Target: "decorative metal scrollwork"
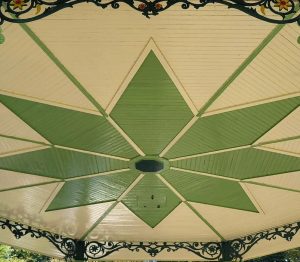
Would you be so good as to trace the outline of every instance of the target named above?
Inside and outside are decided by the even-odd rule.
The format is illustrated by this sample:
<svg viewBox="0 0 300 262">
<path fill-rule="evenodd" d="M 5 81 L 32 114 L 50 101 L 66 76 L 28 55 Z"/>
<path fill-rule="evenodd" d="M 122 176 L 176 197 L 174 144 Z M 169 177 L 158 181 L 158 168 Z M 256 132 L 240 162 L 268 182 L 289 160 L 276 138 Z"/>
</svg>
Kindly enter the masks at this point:
<svg viewBox="0 0 300 262">
<path fill-rule="evenodd" d="M 254 245 L 263 240 L 271 241 L 279 237 L 291 241 L 300 229 L 300 222 L 287 225 L 274 229 L 265 231 L 237 239 L 221 242 L 176 242 L 172 243 L 166 242 L 140 242 L 136 243 L 130 242 L 122 242 L 104 241 L 100 242 L 94 241 L 88 242 L 90 241 L 75 240 L 71 238 L 65 237 L 45 231 L 37 229 L 4 219 L 0 219 L 0 228 L 7 229 L 18 239 L 27 235 L 35 239 L 45 238 L 49 240 L 57 249 L 65 255 L 66 262 L 75 259 L 83 260 L 104 258 L 113 253 L 123 249 L 133 252 L 138 252 L 143 251 L 153 257 L 164 251 L 171 252 L 175 252 L 179 250 L 186 250 L 208 261 L 212 260 L 216 261 L 242 261 L 243 257 Z"/>
<path fill-rule="evenodd" d="M 261 232 L 241 238 L 228 241 L 231 251 L 231 255 L 230 260 L 235 261 L 242 261 L 242 259 L 243 255 L 247 253 L 252 247 L 262 240 L 267 240 L 269 241 L 277 239 L 279 237 L 284 239 L 290 242 L 293 238 L 298 232 L 300 228 L 300 222 L 296 222 L 298 223 L 290 224 L 277 228 Z"/>
<path fill-rule="evenodd" d="M 76 240 L 74 240 L 70 238 L 64 237 L 57 234 L 50 233 L 50 232 L 32 228 L 31 226 L 27 226 L 19 223 L 10 221 L 6 219 L 7 220 L 4 220 L 0 219 L 0 228 L 5 229 L 9 229 L 12 234 L 18 239 L 27 235 L 28 235 L 33 238 L 39 239 L 41 238 L 45 238 L 49 240 L 57 249 L 65 255 L 66 259 L 70 259 L 74 257 L 76 249 Z"/>
<path fill-rule="evenodd" d="M 121 4 L 125 4 L 147 17 L 158 15 L 160 13 L 175 5 L 180 5 L 182 9 L 187 9 L 191 8 L 198 9 L 203 8 L 208 4 L 219 4 L 224 5 L 230 8 L 236 9 L 258 19 L 272 23 L 282 24 L 295 22 L 300 20 L 300 14 L 295 15 L 299 9 L 299 0 L 0 0 L 0 25 L 5 21 L 15 23 L 22 23 L 37 20 L 46 17 L 63 9 L 85 2 L 94 4 L 99 7 L 104 8 L 110 7 L 117 10 Z"/>
<path fill-rule="evenodd" d="M 138 252 L 142 250 L 147 253 L 151 256 L 154 257 L 163 251 L 172 252 L 182 249 L 189 251 L 202 258 L 206 259 L 206 261 L 211 260 L 219 260 L 221 257 L 221 243 L 215 242 L 207 242 L 209 243 L 196 242 L 191 243 L 185 242 L 179 242 L 171 243 L 165 242 L 161 243 L 155 242 L 141 242 L 137 243 L 127 242 L 88 242 L 86 246 L 86 258 L 97 259 L 102 258 L 108 256 L 108 255 L 121 249 L 125 249 L 129 250 L 133 252 Z"/>
</svg>

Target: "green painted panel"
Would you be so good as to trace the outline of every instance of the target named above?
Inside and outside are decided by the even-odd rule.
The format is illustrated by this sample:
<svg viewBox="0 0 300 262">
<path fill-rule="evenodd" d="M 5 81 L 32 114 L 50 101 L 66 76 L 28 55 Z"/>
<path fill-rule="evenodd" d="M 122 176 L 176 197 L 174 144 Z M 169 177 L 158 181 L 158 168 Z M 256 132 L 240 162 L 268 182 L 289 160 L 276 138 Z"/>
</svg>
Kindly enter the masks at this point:
<svg viewBox="0 0 300 262">
<path fill-rule="evenodd" d="M 181 201 L 157 176 L 150 174 L 144 176 L 142 180 L 130 191 L 122 201 L 126 206 L 146 223 L 150 226 L 154 228 L 158 224 L 170 213 L 178 206 Z"/>
<path fill-rule="evenodd" d="M 189 121 L 194 116 L 174 84 L 153 52 L 151 51 L 132 80 L 111 113 L 112 117 L 131 138 L 146 154 L 154 155 L 159 154 Z"/>
<path fill-rule="evenodd" d="M 121 195 L 139 175 L 138 172 L 132 171 L 128 171 L 120 173 L 108 175 L 103 175 L 95 177 L 69 181 L 65 183 L 61 190 L 54 199 L 48 208 L 47 211 L 87 205 L 92 204 L 104 202 L 114 201 L 118 199 Z"/>
<path fill-rule="evenodd" d="M 48 148 L 50 149 L 45 149 L 21 154 L 10 156 L 0 158 L 0 168 L 3 169 L 50 177 L 62 179 L 104 172 L 114 170 L 123 169 L 128 167 L 128 161 L 124 161 L 116 159 L 107 158 L 79 152 L 55 148 Z"/>
<path fill-rule="evenodd" d="M 224 207 L 237 209 L 255 212 L 259 212 L 257 210 L 247 195 L 238 182 L 210 177 L 205 176 L 197 174 L 193 174 L 188 172 L 184 172 L 172 170 L 167 170 L 162 175 L 184 198 L 189 201 Z"/>
<path fill-rule="evenodd" d="M 244 149 L 225 152 L 202 156 L 170 162 L 171 166 L 191 170 L 239 179 L 244 179 L 265 176 L 295 171 L 300 170 L 300 158 L 266 151 L 252 148 Z"/>
<path fill-rule="evenodd" d="M 58 107 L 2 95 L 0 95 L 0 101 L 5 105 L 25 122 L 33 128 L 49 141 L 53 144 L 79 149 L 130 158 L 138 155 L 134 150 L 127 142 L 104 117 Z"/>
<path fill-rule="evenodd" d="M 206 117 L 200 118 L 170 150 L 166 155 L 167 158 L 174 158 L 219 150 L 234 147 L 252 144 L 256 140 L 285 117 L 293 110 L 300 105 L 300 97 L 297 97 L 264 104 L 214 115 Z"/>
</svg>

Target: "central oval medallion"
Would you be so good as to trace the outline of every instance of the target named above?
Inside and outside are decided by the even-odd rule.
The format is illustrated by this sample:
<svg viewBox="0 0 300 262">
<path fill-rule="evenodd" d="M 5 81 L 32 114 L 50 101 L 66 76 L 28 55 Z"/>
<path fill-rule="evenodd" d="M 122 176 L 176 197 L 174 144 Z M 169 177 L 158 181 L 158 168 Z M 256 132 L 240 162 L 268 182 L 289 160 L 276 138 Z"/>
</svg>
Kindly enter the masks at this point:
<svg viewBox="0 0 300 262">
<path fill-rule="evenodd" d="M 153 173 L 153 174 L 161 172 L 167 170 L 169 167 L 169 163 L 167 159 L 162 158 L 158 156 L 140 156 L 136 158 L 135 158 L 130 161 L 130 168 L 141 172 L 142 173 Z"/>
<path fill-rule="evenodd" d="M 164 163 L 157 160 L 145 159 L 144 159 L 135 163 L 135 166 L 137 170 L 144 172 L 156 172 L 160 171 L 164 169 Z"/>
</svg>

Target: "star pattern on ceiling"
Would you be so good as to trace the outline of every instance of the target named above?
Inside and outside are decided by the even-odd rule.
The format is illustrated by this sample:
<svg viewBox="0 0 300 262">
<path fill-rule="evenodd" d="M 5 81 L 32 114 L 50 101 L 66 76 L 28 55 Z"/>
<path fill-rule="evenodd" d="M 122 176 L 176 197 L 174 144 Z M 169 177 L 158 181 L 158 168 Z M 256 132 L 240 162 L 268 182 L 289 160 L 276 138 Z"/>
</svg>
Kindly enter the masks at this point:
<svg viewBox="0 0 300 262">
<path fill-rule="evenodd" d="M 59 107 L 5 95 L 0 95 L 0 101 L 10 110 L 50 143 L 41 142 L 45 147 L 28 152 L 7 156 L 0 158 L 0 169 L 58 179 L 64 183 L 45 212 L 118 200 L 151 227 L 155 227 L 183 201 L 187 201 L 253 212 L 259 212 L 254 202 L 244 189 L 240 182 L 247 179 L 267 176 L 300 170 L 300 158 L 265 150 L 255 143 L 271 129 L 299 106 L 300 96 L 221 113 L 204 116 L 195 115 L 153 51 L 150 51 L 146 58 L 113 108 L 108 117 Z M 132 167 L 131 160 L 141 157 L 161 158 L 168 163 L 168 168 L 156 173 L 143 173 Z M 115 128 L 112 121 L 118 125 L 122 132 Z M 145 156 L 141 156 L 138 151 L 144 152 Z"/>
</svg>

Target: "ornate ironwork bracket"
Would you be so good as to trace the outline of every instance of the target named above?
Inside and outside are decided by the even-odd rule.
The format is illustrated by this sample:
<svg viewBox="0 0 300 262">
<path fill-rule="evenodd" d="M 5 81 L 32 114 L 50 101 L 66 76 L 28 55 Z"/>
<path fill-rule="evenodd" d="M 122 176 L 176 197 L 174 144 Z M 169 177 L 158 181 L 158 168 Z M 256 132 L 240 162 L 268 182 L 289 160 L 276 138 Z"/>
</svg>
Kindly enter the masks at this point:
<svg viewBox="0 0 300 262">
<path fill-rule="evenodd" d="M 0 0 L 0 24 L 5 22 L 18 23 L 28 22 L 41 19 L 62 10 L 84 2 L 92 3 L 99 7 L 104 8 L 110 7 L 117 10 L 121 4 L 125 4 L 149 18 L 151 16 L 155 16 L 171 7 L 175 5 L 180 5 L 182 9 L 187 9 L 191 8 L 198 9 L 204 8 L 207 4 L 220 4 L 228 7 L 229 8 L 236 9 L 258 19 L 272 23 L 282 24 L 295 22 L 300 20 L 300 14 L 295 15 L 299 9 L 299 0 Z"/>
<path fill-rule="evenodd" d="M 295 223 L 286 225 L 274 229 L 268 230 L 254 234 L 243 237 L 243 238 L 231 240 L 226 242 L 229 250 L 229 261 L 242 261 L 243 256 L 255 245 L 263 240 L 269 241 L 274 240 L 278 238 L 282 238 L 290 242 L 300 229 L 300 222 Z"/>
<path fill-rule="evenodd" d="M 28 235 L 33 238 L 39 239 L 41 238 L 45 238 L 49 240 L 57 249 L 65 255 L 66 260 L 70 260 L 71 259 L 75 256 L 76 251 L 77 241 L 73 239 L 61 236 L 57 234 L 50 233 L 50 232 L 37 229 L 15 222 L 11 221 L 7 219 L 0 219 L 0 227 L 3 229 L 7 229 L 14 235 L 16 239 L 19 239 L 27 235 Z"/>
<path fill-rule="evenodd" d="M 222 242 L 177 242 L 173 243 L 165 242 L 160 243 L 156 242 L 140 242 L 136 243 L 130 242 L 119 242 L 105 241 L 101 242 L 91 241 L 93 242 L 77 240 L 51 233 L 47 231 L 37 229 L 6 219 L 0 219 L 0 227 L 3 229 L 7 229 L 18 239 L 27 235 L 33 238 L 46 238 L 61 252 L 65 255 L 65 260 L 67 261 L 78 260 L 99 259 L 107 256 L 122 249 L 125 249 L 132 252 L 136 252 L 143 251 L 153 257 L 163 251 L 171 252 L 175 252 L 179 250 L 186 250 L 208 261 L 242 261 L 244 255 L 255 245 L 262 240 L 266 240 L 270 241 L 279 238 L 283 238 L 290 242 L 300 229 L 300 222 L 294 223 L 270 230 L 268 230 L 241 238 Z"/>
</svg>

